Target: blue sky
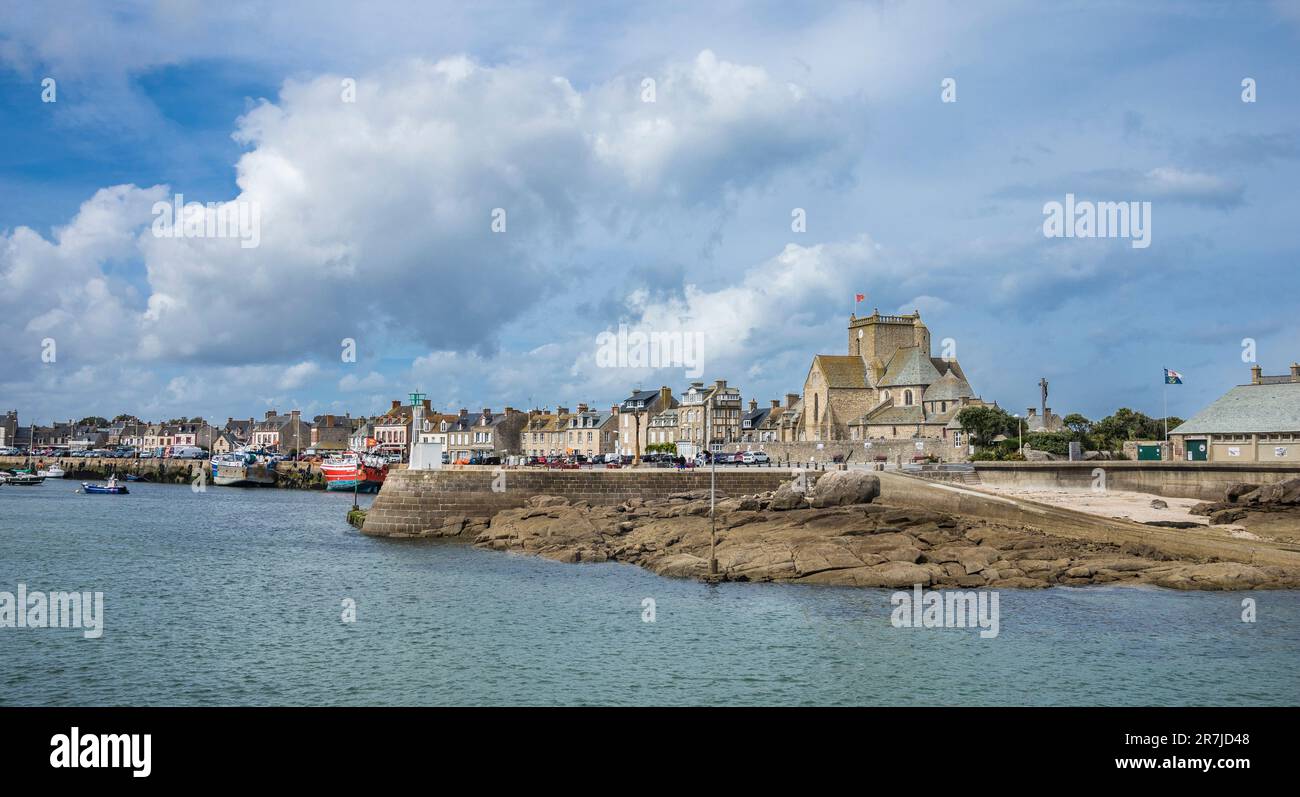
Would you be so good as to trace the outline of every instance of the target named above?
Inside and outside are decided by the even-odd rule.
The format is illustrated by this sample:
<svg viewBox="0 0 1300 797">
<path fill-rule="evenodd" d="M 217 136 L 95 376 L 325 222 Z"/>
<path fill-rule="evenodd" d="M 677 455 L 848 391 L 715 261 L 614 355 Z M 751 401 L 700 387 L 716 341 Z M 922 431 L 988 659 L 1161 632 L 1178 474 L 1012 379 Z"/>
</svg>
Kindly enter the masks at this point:
<svg viewBox="0 0 1300 797">
<path fill-rule="evenodd" d="M 704 379 L 726 378 L 760 403 L 800 389 L 813 353 L 842 353 L 854 292 L 885 312 L 920 310 L 936 341 L 950 337 L 977 393 L 1015 412 L 1036 403 L 1038 378 L 1051 380 L 1053 409 L 1099 417 L 1123 405 L 1160 413 L 1162 367 L 1181 370 L 1187 384 L 1168 390 L 1170 413 L 1187 417 L 1248 375 L 1241 340 L 1252 338 L 1266 373 L 1282 373 L 1300 354 L 1295 188 L 1300 172 L 1300 6 L 1296 3 L 828 3 L 800 9 L 785 3 L 645 4 L 595 10 L 583 5 L 378 3 L 364 13 L 344 4 L 171 2 L 15 6 L 0 22 L 0 404 L 40 421 L 89 414 L 250 416 L 271 408 L 369 414 L 419 388 L 440 408 L 612 404 L 636 386 L 686 386 L 685 368 L 598 368 L 596 336 L 618 326 L 702 336 Z M 1046 239 L 1042 206 L 1070 194 L 1093 201 L 1152 202 L 1152 245 L 1134 250 L 1126 239 Z M 152 206 L 181 193 L 186 200 L 258 207 L 260 244 L 154 237 Z M 356 363 L 340 360 L 341 339 L 357 341 Z M 56 79 L 57 101 L 40 101 L 44 78 Z M 791 230 L 791 209 L 807 212 L 807 231 Z M 956 80 L 956 102 L 941 102 L 943 79 Z M 1257 102 L 1241 102 L 1245 77 L 1256 81 Z M 490 231 L 493 209 L 506 210 L 506 231 Z M 356 80 L 355 103 L 342 100 L 343 80 Z M 655 80 L 655 102 L 644 102 L 645 79 Z"/>
</svg>

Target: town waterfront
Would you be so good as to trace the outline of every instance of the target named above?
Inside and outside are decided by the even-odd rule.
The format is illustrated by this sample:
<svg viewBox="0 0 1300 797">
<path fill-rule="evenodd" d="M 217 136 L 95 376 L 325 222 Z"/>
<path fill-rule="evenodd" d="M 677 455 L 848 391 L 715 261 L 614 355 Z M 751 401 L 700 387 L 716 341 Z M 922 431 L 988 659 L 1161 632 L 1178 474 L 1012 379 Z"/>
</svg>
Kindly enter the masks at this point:
<svg viewBox="0 0 1300 797">
<path fill-rule="evenodd" d="M 78 629 L 0 628 L 0 705 L 27 705 L 464 704 L 1293 705 L 1300 701 L 1293 665 L 1300 648 L 1300 592 L 1179 592 L 1148 588 L 1002 590 L 999 636 L 982 640 L 976 629 L 897 629 L 890 626 L 890 591 L 767 584 L 707 584 L 658 577 L 636 567 L 614 564 L 572 565 L 472 548 L 457 542 L 368 539 L 346 524 L 352 495 L 134 484 L 128 497 L 78 495 L 74 480 L 50 480 L 35 488 L 0 488 L 0 589 L 103 591 L 103 638 L 86 640 Z M 1257 622 L 1241 622 L 1243 599 L 1255 599 Z M 344 600 L 355 601 L 356 621 L 343 623 Z M 654 600 L 654 623 L 644 622 L 646 597 Z"/>
</svg>

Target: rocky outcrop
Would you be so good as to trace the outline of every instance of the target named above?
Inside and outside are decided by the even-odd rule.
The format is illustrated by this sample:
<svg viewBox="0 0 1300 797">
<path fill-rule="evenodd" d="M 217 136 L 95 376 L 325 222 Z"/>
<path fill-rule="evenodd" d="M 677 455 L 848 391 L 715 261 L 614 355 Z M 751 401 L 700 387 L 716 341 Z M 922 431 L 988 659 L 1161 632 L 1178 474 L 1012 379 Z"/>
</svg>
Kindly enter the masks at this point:
<svg viewBox="0 0 1300 797">
<path fill-rule="evenodd" d="M 715 535 L 718 578 L 733 581 L 770 581 L 886 588 L 920 585 L 940 587 L 1041 588 L 1056 585 L 1151 583 L 1178 589 L 1250 589 L 1266 587 L 1300 587 L 1300 570 L 1206 561 L 1173 561 L 1152 550 L 1052 536 L 1036 528 L 989 521 L 914 508 L 891 507 L 877 502 L 879 485 L 865 480 L 838 478 L 827 483 L 831 471 L 806 496 L 787 483 L 773 492 L 719 500 L 711 516 L 708 494 L 686 492 L 655 500 L 634 499 L 616 506 L 595 506 L 552 496 L 535 496 L 522 508 L 502 510 L 474 535 L 477 546 L 529 554 L 564 562 L 622 562 L 636 564 L 666 577 L 709 578 L 710 537 Z M 858 496 L 864 500 L 845 504 L 846 496 Z"/>
<path fill-rule="evenodd" d="M 1222 500 L 1195 504 L 1188 513 L 1210 517 L 1210 525 L 1232 524 L 1248 520 L 1252 513 L 1288 513 L 1296 515 L 1297 524 L 1300 524 L 1300 477 L 1263 486 L 1249 483 L 1236 483 L 1226 489 Z"/>
<path fill-rule="evenodd" d="M 876 475 L 859 470 L 826 472 L 817 481 L 808 499 L 810 505 L 815 508 L 869 503 L 880 495 L 880 481 Z"/>
</svg>

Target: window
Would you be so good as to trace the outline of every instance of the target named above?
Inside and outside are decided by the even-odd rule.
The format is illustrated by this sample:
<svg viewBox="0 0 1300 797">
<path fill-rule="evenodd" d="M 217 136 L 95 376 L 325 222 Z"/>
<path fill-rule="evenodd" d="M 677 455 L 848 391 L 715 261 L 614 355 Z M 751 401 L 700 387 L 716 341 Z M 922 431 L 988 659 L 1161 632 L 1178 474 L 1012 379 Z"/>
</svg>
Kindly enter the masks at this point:
<svg viewBox="0 0 1300 797">
<path fill-rule="evenodd" d="M 911 390 L 904 390 L 904 402 L 903 402 L 905 406 L 911 406 L 913 402 L 913 395 Z"/>
</svg>

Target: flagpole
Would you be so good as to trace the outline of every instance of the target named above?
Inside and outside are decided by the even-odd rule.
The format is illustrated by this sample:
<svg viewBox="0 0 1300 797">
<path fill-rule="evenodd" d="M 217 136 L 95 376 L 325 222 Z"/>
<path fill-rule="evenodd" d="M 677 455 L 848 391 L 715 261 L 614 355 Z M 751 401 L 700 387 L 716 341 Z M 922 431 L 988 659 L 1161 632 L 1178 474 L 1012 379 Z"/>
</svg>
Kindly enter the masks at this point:
<svg viewBox="0 0 1300 797">
<path fill-rule="evenodd" d="M 1164 383 L 1163 393 L 1164 401 L 1164 418 L 1165 442 L 1168 443 L 1168 423 L 1167 400 L 1167 390 L 1169 382 L 1169 378 L 1167 368 Z"/>
</svg>

